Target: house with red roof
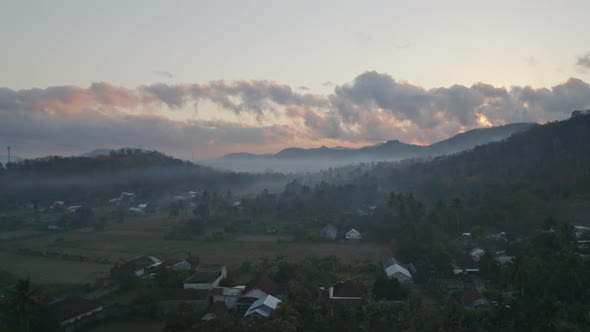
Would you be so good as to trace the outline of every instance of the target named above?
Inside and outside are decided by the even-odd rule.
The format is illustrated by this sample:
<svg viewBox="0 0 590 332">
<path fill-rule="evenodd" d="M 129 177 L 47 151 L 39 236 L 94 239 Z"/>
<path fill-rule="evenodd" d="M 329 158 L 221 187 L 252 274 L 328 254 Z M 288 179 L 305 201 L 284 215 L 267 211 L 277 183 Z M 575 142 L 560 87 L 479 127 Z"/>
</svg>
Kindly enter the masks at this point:
<svg viewBox="0 0 590 332">
<path fill-rule="evenodd" d="M 104 308 L 101 303 L 93 300 L 89 300 L 78 296 L 70 296 L 49 304 L 50 308 L 61 327 L 71 330 L 85 326 L 92 321 L 97 318 Z"/>
<path fill-rule="evenodd" d="M 365 286 L 358 282 L 353 280 L 345 280 L 347 281 L 342 281 L 329 288 L 328 292 L 330 301 L 344 301 L 351 302 L 361 301 L 367 298 L 367 290 Z"/>
<path fill-rule="evenodd" d="M 155 257 L 151 256 L 142 256 L 133 259 L 125 263 L 121 268 L 127 270 L 131 272 L 137 276 L 143 276 L 147 274 L 149 270 L 158 266 L 161 264 L 161 261 Z"/>
</svg>

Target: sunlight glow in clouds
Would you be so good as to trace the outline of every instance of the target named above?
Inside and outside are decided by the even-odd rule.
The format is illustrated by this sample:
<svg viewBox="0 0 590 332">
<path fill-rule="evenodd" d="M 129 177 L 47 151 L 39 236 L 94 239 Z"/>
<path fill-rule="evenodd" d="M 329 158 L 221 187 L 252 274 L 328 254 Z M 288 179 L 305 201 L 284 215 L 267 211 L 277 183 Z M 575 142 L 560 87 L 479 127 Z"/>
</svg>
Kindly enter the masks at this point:
<svg viewBox="0 0 590 332">
<path fill-rule="evenodd" d="M 551 88 L 534 88 L 526 86 L 498 87 L 478 82 L 469 87 L 459 85 L 429 89 L 403 81 L 398 81 L 386 74 L 370 71 L 357 75 L 351 82 L 334 86 L 332 93 L 318 94 L 275 81 L 257 80 L 224 80 L 192 84 L 163 84 L 143 85 L 133 89 L 102 82 L 94 83 L 87 88 L 72 86 L 58 86 L 41 89 L 14 90 L 0 87 L 0 139 L 12 145 L 23 156 L 44 155 L 48 153 L 70 154 L 84 152 L 96 148 L 139 147 L 156 149 L 186 158 L 206 159 L 237 151 L 261 153 L 275 152 L 286 147 L 350 146 L 355 147 L 396 139 L 409 143 L 428 144 L 472 128 L 492 126 L 515 122 L 543 122 L 566 118 L 573 110 L 590 108 L 590 85 L 581 80 L 573 78 Z"/>
</svg>

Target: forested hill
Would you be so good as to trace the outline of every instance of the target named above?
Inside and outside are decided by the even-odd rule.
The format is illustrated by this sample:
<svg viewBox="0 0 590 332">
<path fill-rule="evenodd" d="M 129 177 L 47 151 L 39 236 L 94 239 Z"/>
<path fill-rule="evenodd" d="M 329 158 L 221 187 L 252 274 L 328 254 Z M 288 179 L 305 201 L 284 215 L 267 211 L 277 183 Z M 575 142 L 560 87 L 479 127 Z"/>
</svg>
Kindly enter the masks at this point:
<svg viewBox="0 0 590 332">
<path fill-rule="evenodd" d="M 365 177 L 378 183 L 382 192 L 410 192 L 420 198 L 434 203 L 438 200 L 447 201 L 459 196 L 465 206 L 494 214 L 495 222 L 505 222 L 526 216 L 553 216 L 561 218 L 580 219 L 578 211 L 572 208 L 574 204 L 587 210 L 590 205 L 590 116 L 578 116 L 564 121 L 548 123 L 514 135 L 505 141 L 480 146 L 470 151 L 446 157 L 440 157 L 427 162 L 381 163 L 364 171 Z M 340 170 L 341 174 L 347 173 L 351 174 L 352 170 Z M 364 181 L 362 176 L 356 181 Z"/>
<path fill-rule="evenodd" d="M 590 175 L 590 116 L 579 116 L 568 120 L 550 123 L 516 134 L 504 141 L 480 146 L 470 151 L 447 157 L 441 157 L 429 162 L 413 164 L 409 167 L 394 168 L 384 176 L 388 176 L 388 183 L 392 185 L 418 189 L 424 193 L 432 186 L 439 186 L 454 193 L 457 187 L 462 188 L 473 186 L 499 186 L 519 183 L 562 184 L 568 187 L 586 183 Z"/>
<path fill-rule="evenodd" d="M 70 157 L 52 156 L 34 159 L 30 159 L 18 161 L 6 166 L 7 170 L 10 174 L 15 174 L 19 175 L 24 174 L 53 176 L 110 172 L 127 171 L 133 169 L 143 169 L 151 167 L 170 167 L 201 168 L 201 166 L 196 165 L 171 157 L 159 152 L 127 148 L 128 149 L 114 150 L 105 155 L 89 157 L 84 156 L 76 157 Z M 203 171 L 213 171 L 209 168 L 204 166 Z"/>
<path fill-rule="evenodd" d="M 162 192 L 201 189 L 217 190 L 222 191 L 241 189 L 262 182 L 283 181 L 284 176 L 279 174 L 254 175 L 231 172 L 222 172 L 206 166 L 197 165 L 168 156 L 159 152 L 136 149 L 120 149 L 103 156 L 93 157 L 62 157 L 54 156 L 10 163 L 0 170 L 0 197 L 9 200 L 26 199 L 43 200 L 66 200 L 72 198 L 80 199 L 84 197 L 95 199 L 105 198 L 123 191 L 132 191 L 150 195 L 157 195 Z"/>
</svg>

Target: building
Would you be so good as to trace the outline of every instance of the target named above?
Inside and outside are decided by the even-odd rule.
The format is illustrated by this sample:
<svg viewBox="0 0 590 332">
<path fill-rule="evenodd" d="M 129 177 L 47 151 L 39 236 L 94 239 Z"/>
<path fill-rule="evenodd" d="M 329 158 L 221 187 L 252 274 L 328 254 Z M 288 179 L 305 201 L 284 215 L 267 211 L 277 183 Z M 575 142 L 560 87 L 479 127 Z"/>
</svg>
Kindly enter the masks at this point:
<svg viewBox="0 0 590 332">
<path fill-rule="evenodd" d="M 81 208 L 83 207 L 80 205 L 73 205 L 75 206 L 70 206 L 66 209 L 69 209 L 67 210 L 71 212 L 75 212 L 77 211 Z"/>
<path fill-rule="evenodd" d="M 475 290 L 466 290 L 459 293 L 458 298 L 459 302 L 467 309 L 478 309 L 489 305 L 490 303 L 482 294 Z"/>
<path fill-rule="evenodd" d="M 231 288 L 225 287 L 217 287 L 212 289 L 210 293 L 210 301 L 213 303 L 221 302 L 229 309 L 235 309 L 237 303 L 241 295 L 244 290 L 244 286 L 240 286 Z"/>
<path fill-rule="evenodd" d="M 219 287 L 219 282 L 227 277 L 227 271 L 225 265 L 207 264 L 205 265 L 199 265 L 195 270 L 192 276 L 188 278 L 184 281 L 184 289 L 204 289 L 209 290 L 215 287 Z"/>
<path fill-rule="evenodd" d="M 54 302 L 49 305 L 57 321 L 64 330 L 75 330 L 85 326 L 96 319 L 102 311 L 103 307 L 101 303 L 96 301 L 90 300 L 77 296 L 71 296 Z"/>
<path fill-rule="evenodd" d="M 320 234 L 323 238 L 332 239 L 330 240 L 335 240 L 337 236 L 338 231 L 336 227 L 330 224 L 328 224 L 321 229 Z"/>
<path fill-rule="evenodd" d="M 256 301 L 269 295 L 276 297 L 281 293 L 279 285 L 272 279 L 267 276 L 263 275 L 249 282 L 248 282 L 243 291 L 236 305 L 238 310 L 248 308 Z"/>
<path fill-rule="evenodd" d="M 166 259 L 166 260 L 162 262 L 161 266 L 163 267 L 172 269 L 176 271 L 188 271 L 192 270 L 192 264 L 189 262 L 185 260 L 171 259 Z"/>
<path fill-rule="evenodd" d="M 480 248 L 473 248 L 469 253 L 469 254 L 474 261 L 478 262 L 485 253 L 485 250 L 484 250 Z"/>
<path fill-rule="evenodd" d="M 203 310 L 209 305 L 209 290 L 197 289 L 174 289 L 164 295 L 157 305 L 158 313 L 163 314 L 174 312 L 177 310 L 179 305 L 188 305 L 197 311 Z"/>
<path fill-rule="evenodd" d="M 452 270 L 455 275 L 459 274 L 468 273 L 475 273 L 479 272 L 479 263 L 473 260 L 470 255 L 463 255 L 454 258 L 452 265 Z"/>
<path fill-rule="evenodd" d="M 590 228 L 586 227 L 587 226 L 575 225 L 574 228 L 574 233 L 576 238 L 580 238 L 586 234 L 587 234 L 590 232 Z"/>
<path fill-rule="evenodd" d="M 354 242 L 360 242 L 360 241 L 362 238 L 361 233 L 355 229 L 354 228 L 350 230 L 345 234 L 345 238 L 347 241 Z"/>
<path fill-rule="evenodd" d="M 504 265 L 513 261 L 515 257 L 514 256 L 510 256 L 502 255 L 503 256 L 498 256 L 495 258 L 498 263 L 502 265 Z"/>
<path fill-rule="evenodd" d="M 272 313 L 278 306 L 281 300 L 271 295 L 268 295 L 259 299 L 253 303 L 248 309 L 244 315 L 244 317 L 253 316 L 257 316 L 265 318 L 268 318 Z"/>
<path fill-rule="evenodd" d="M 392 257 L 384 266 L 384 271 L 388 278 L 391 279 L 395 278 L 401 283 L 411 283 L 413 280 L 410 271 L 400 264 Z"/>
<path fill-rule="evenodd" d="M 345 301 L 354 302 L 363 300 L 366 298 L 367 290 L 363 285 L 358 282 L 350 280 L 342 281 L 329 288 L 328 292 L 330 301 Z"/>
<path fill-rule="evenodd" d="M 132 207 L 128 209 L 129 212 L 141 215 L 144 215 L 148 206 L 148 204 L 147 203 L 143 203 L 141 204 L 140 204 L 136 207 Z"/>
<path fill-rule="evenodd" d="M 151 269 L 155 268 L 161 264 L 160 260 L 152 256 L 142 256 L 131 260 L 125 263 L 121 268 L 131 272 L 135 275 L 140 277 L 146 275 L 149 271 Z"/>
</svg>

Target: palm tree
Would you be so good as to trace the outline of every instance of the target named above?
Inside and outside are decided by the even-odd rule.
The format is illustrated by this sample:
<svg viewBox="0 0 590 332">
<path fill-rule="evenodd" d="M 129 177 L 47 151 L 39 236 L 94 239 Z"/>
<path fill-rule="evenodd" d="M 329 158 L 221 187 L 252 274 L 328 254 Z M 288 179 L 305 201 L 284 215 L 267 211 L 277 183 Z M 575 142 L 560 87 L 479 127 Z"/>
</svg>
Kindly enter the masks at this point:
<svg viewBox="0 0 590 332">
<path fill-rule="evenodd" d="M 521 291 L 521 296 L 525 295 L 524 294 L 524 283 L 526 282 L 527 278 L 527 273 L 525 267 L 521 258 L 520 257 L 516 257 L 513 262 L 512 267 L 511 276 L 511 280 L 517 284 Z"/>
<path fill-rule="evenodd" d="M 545 299 L 540 305 L 539 309 L 539 313 L 537 323 L 537 330 L 544 332 L 552 332 L 557 331 L 556 323 L 555 322 L 558 316 L 559 306 L 556 302 L 550 299 Z"/>
<path fill-rule="evenodd" d="M 15 293 L 13 298 L 9 305 L 9 319 L 11 327 L 15 329 L 14 331 L 21 332 L 27 332 L 32 331 L 31 326 L 32 321 L 36 318 L 39 308 L 41 304 L 38 298 L 39 292 L 38 288 L 33 288 L 29 279 L 19 279 L 15 287 Z"/>
</svg>

